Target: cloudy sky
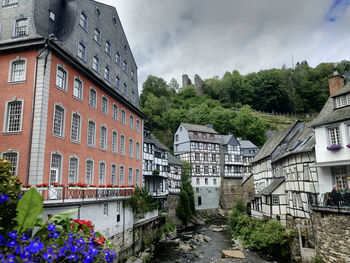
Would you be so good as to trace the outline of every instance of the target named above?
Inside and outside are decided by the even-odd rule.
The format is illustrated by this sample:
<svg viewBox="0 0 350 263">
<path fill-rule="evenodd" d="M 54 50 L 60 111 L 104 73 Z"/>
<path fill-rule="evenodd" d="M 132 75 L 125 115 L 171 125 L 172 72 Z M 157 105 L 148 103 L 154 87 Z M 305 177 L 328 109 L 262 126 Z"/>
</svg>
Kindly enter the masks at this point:
<svg viewBox="0 0 350 263">
<path fill-rule="evenodd" d="M 98 0 L 116 7 L 138 66 L 139 86 L 140 91 L 145 80 L 149 74 L 161 77 L 168 81 L 173 77 L 181 83 L 181 74 L 188 74 L 191 79 L 197 72 L 203 79 L 217 76 L 221 77 L 227 71 L 237 70 L 242 74 L 269 68 L 281 68 L 284 64 L 288 67 L 292 67 L 292 56 L 295 62 L 305 60 L 313 67 L 322 62 L 337 62 L 345 59 L 350 61 L 350 0 L 201 0 Z"/>
</svg>

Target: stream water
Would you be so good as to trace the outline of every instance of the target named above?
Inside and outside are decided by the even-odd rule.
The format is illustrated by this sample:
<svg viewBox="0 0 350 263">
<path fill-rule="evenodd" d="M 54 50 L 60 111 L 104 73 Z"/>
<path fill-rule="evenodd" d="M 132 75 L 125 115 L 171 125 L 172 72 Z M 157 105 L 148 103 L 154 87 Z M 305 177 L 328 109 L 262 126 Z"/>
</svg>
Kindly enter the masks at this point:
<svg viewBox="0 0 350 263">
<path fill-rule="evenodd" d="M 155 246 L 154 254 L 150 262 L 155 263 L 175 263 L 199 262 L 203 263 L 210 262 L 227 262 L 250 263 L 263 263 L 274 262 L 261 258 L 259 255 L 248 250 L 244 250 L 245 259 L 221 259 L 221 250 L 232 249 L 232 244 L 231 235 L 228 230 L 225 229 L 220 232 L 215 232 L 209 227 L 212 225 L 220 225 L 220 223 L 216 222 L 211 224 L 201 225 L 179 232 L 177 238 L 185 242 L 189 240 L 193 236 L 197 234 L 203 234 L 210 237 L 212 241 L 199 243 L 196 249 L 185 252 L 178 249 L 178 242 L 174 240 L 169 240 L 157 243 Z"/>
</svg>

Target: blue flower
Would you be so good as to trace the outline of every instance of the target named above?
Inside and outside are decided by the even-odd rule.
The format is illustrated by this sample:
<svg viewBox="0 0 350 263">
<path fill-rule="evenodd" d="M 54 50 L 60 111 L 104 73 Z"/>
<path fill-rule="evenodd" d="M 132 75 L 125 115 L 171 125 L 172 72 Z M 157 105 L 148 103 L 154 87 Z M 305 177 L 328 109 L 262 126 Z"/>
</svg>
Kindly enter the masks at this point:
<svg viewBox="0 0 350 263">
<path fill-rule="evenodd" d="M 80 238 L 76 239 L 76 244 L 79 245 L 84 245 L 85 243 L 84 239 L 83 238 Z"/>
<path fill-rule="evenodd" d="M 18 237 L 17 232 L 15 229 L 14 231 L 12 231 L 8 234 L 11 239 L 16 239 Z"/>
<path fill-rule="evenodd" d="M 11 263 L 15 263 L 16 261 L 16 259 L 14 255 L 10 253 L 10 254 L 7 255 L 7 261 L 5 262 Z"/>
<path fill-rule="evenodd" d="M 4 244 L 4 238 L 0 233 L 0 246 Z M 1 258 L 0 257 L 0 259 L 1 259 Z"/>
<path fill-rule="evenodd" d="M 7 246 L 10 247 L 16 247 L 18 244 L 16 240 L 12 240 L 8 242 L 7 241 Z"/>
<path fill-rule="evenodd" d="M 19 201 L 22 197 L 22 195 L 18 195 L 18 199 Z"/>
<path fill-rule="evenodd" d="M 21 238 L 19 239 L 23 241 L 29 240 L 30 237 L 28 237 L 30 236 L 25 233 L 23 233 Z"/>
<path fill-rule="evenodd" d="M 55 238 L 55 239 L 59 237 L 61 235 L 57 232 L 55 232 L 51 234 L 50 232 L 49 237 L 51 237 Z"/>
<path fill-rule="evenodd" d="M 72 259 L 70 260 L 77 261 L 78 260 L 78 256 L 74 254 L 71 255 L 66 257 L 68 259 Z"/>
<path fill-rule="evenodd" d="M 44 244 L 40 242 L 39 238 L 35 238 L 28 246 L 27 248 L 33 253 L 36 253 L 40 251 L 44 248 Z"/>
<path fill-rule="evenodd" d="M 43 255 L 43 260 L 44 258 L 45 262 L 52 262 L 54 259 L 55 257 L 56 259 L 53 249 L 48 249 Z"/>
<path fill-rule="evenodd" d="M 94 258 L 98 253 L 99 251 L 93 247 L 90 247 L 89 252 L 89 254 L 93 256 Z"/>
<path fill-rule="evenodd" d="M 0 203 L 4 203 L 9 199 L 7 194 L 0 193 Z"/>
<path fill-rule="evenodd" d="M 22 252 L 21 254 L 20 252 L 20 256 L 23 261 L 27 260 L 27 261 L 31 262 L 32 260 L 31 253 L 28 249 L 24 248 Z"/>
<path fill-rule="evenodd" d="M 48 226 L 48 230 L 51 232 L 55 231 L 56 228 L 54 223 L 50 223 Z"/>
</svg>

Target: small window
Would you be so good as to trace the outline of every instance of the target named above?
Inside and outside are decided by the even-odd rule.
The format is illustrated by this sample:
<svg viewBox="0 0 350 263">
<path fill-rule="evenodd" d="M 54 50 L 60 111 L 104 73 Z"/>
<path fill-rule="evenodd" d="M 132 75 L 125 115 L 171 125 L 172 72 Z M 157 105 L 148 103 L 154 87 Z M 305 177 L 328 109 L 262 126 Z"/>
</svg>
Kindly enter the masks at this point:
<svg viewBox="0 0 350 263">
<path fill-rule="evenodd" d="M 7 160 L 12 164 L 12 168 L 10 170 L 13 174 L 17 176 L 18 159 L 18 154 L 19 153 L 15 152 L 10 151 L 12 152 L 7 152 L 3 153 L 3 154 L 2 158 Z"/>
<path fill-rule="evenodd" d="M 122 125 L 125 125 L 126 123 L 126 115 L 125 110 L 121 110 L 121 121 Z"/>
<path fill-rule="evenodd" d="M 199 188 L 196 188 L 196 193 L 199 193 Z"/>
<path fill-rule="evenodd" d="M 113 119 L 117 121 L 118 119 L 118 108 L 117 104 L 113 104 Z"/>
<path fill-rule="evenodd" d="M 116 85 L 116 89 L 120 91 L 120 77 L 118 76 L 116 76 L 116 80 L 115 85 Z"/>
<path fill-rule="evenodd" d="M 66 70 L 62 67 L 61 66 L 57 66 L 56 79 L 56 87 L 57 87 L 65 91 L 67 91 L 67 74 Z"/>
<path fill-rule="evenodd" d="M 90 120 L 88 123 L 87 140 L 88 147 L 89 146 L 94 147 L 95 145 L 95 137 L 96 129 L 96 125 L 94 121 Z"/>
<path fill-rule="evenodd" d="M 93 183 L 93 161 L 91 160 L 87 160 L 86 163 L 86 168 L 85 183 L 89 185 L 92 185 Z"/>
<path fill-rule="evenodd" d="M 277 195 L 272 195 L 272 205 L 279 205 L 279 196 Z"/>
<path fill-rule="evenodd" d="M 134 81 L 135 81 L 135 73 L 133 69 L 131 72 L 131 80 Z"/>
<path fill-rule="evenodd" d="M 136 132 L 139 133 L 140 133 L 140 120 L 136 120 Z"/>
<path fill-rule="evenodd" d="M 197 165 L 195 167 L 195 172 L 196 174 L 200 174 L 200 167 L 201 166 Z"/>
<path fill-rule="evenodd" d="M 129 127 L 130 129 L 134 129 L 134 118 L 131 114 L 129 120 Z"/>
<path fill-rule="evenodd" d="M 100 140 L 100 149 L 102 150 L 106 150 L 107 148 L 107 128 L 104 126 L 101 127 Z"/>
<path fill-rule="evenodd" d="M 3 0 L 3 2 L 2 6 L 6 6 L 13 5 L 18 3 L 18 0 Z"/>
<path fill-rule="evenodd" d="M 103 214 L 107 216 L 108 214 L 108 204 L 104 204 L 104 210 Z"/>
<path fill-rule="evenodd" d="M 100 70 L 100 62 L 98 57 L 96 56 L 94 56 L 93 59 L 93 63 L 92 67 L 94 71 L 99 72 Z"/>
<path fill-rule="evenodd" d="M 216 166 L 212 166 L 212 172 L 213 174 L 217 174 L 217 167 Z"/>
<path fill-rule="evenodd" d="M 104 162 L 102 162 L 100 163 L 99 172 L 99 185 L 105 185 L 105 178 L 106 170 L 106 166 Z"/>
<path fill-rule="evenodd" d="M 138 186 L 139 188 L 140 184 L 140 173 L 139 169 L 136 169 L 135 172 L 135 176 L 136 186 Z"/>
<path fill-rule="evenodd" d="M 80 19 L 79 24 L 86 32 L 87 30 L 88 18 L 86 14 L 82 11 L 81 11 L 80 15 Z"/>
<path fill-rule="evenodd" d="M 55 13 L 54 13 L 51 11 L 49 11 L 49 16 L 50 20 L 54 22 L 55 20 Z"/>
<path fill-rule="evenodd" d="M 120 210 L 121 205 L 119 204 L 122 202 L 117 202 L 117 210 L 116 208 L 117 212 L 117 216 L 116 221 L 119 222 L 120 222 L 120 212 L 121 208 Z"/>
<path fill-rule="evenodd" d="M 78 78 L 76 78 L 74 79 L 73 96 L 81 100 L 82 99 L 83 89 L 83 85 L 82 81 Z"/>
<path fill-rule="evenodd" d="M 54 112 L 53 125 L 53 129 L 52 133 L 57 136 L 63 137 L 64 135 L 64 124 L 65 112 L 63 108 L 61 106 L 57 105 L 56 104 Z"/>
<path fill-rule="evenodd" d="M 128 71 L 128 66 L 126 61 L 124 59 L 123 64 L 123 70 L 126 74 Z"/>
<path fill-rule="evenodd" d="M 120 166 L 119 179 L 119 183 L 120 187 L 122 185 L 124 185 L 124 167 L 122 166 Z"/>
<path fill-rule="evenodd" d="M 199 185 L 200 183 L 200 179 L 198 178 L 196 178 L 196 184 Z"/>
<path fill-rule="evenodd" d="M 120 140 L 120 153 L 121 155 L 125 155 L 125 139 L 124 135 L 121 135 Z"/>
<path fill-rule="evenodd" d="M 105 52 L 109 57 L 111 54 L 111 46 L 109 41 L 106 41 L 105 46 Z"/>
<path fill-rule="evenodd" d="M 200 154 L 199 153 L 195 153 L 195 161 L 200 161 Z"/>
<path fill-rule="evenodd" d="M 104 96 L 102 96 L 101 105 L 101 112 L 106 115 L 108 115 L 108 99 Z"/>
<path fill-rule="evenodd" d="M 116 179 L 117 173 L 117 168 L 115 164 L 112 164 L 111 169 L 111 183 L 112 185 L 116 185 L 117 183 L 117 177 Z"/>
<path fill-rule="evenodd" d="M 131 168 L 129 168 L 128 173 L 128 185 L 132 185 L 133 183 L 133 169 Z"/>
<path fill-rule="evenodd" d="M 78 113 L 74 113 L 72 114 L 71 129 L 71 140 L 75 142 L 80 142 L 80 134 L 81 118 L 79 114 Z"/>
<path fill-rule="evenodd" d="M 201 196 L 198 196 L 198 206 L 201 206 L 202 205 L 202 201 Z"/>
<path fill-rule="evenodd" d="M 138 142 L 136 142 L 136 159 L 139 160 L 140 160 L 140 143 Z"/>
<path fill-rule="evenodd" d="M 112 141 L 111 150 L 113 153 L 117 153 L 118 149 L 117 150 L 118 140 L 118 133 L 115 131 L 113 131 L 112 134 Z"/>
<path fill-rule="evenodd" d="M 99 30 L 100 29 L 95 28 L 94 35 L 93 37 L 94 41 L 100 45 L 101 43 L 101 34 Z"/>
<path fill-rule="evenodd" d="M 329 137 L 329 141 L 330 145 L 341 145 L 339 129 L 339 127 L 331 127 L 333 128 L 328 128 Z"/>
<path fill-rule="evenodd" d="M 195 142 L 195 149 L 198 150 L 199 148 L 199 143 L 197 142 Z"/>
<path fill-rule="evenodd" d="M 217 185 L 217 179 L 215 177 L 213 180 L 213 184 L 216 185 Z"/>
<path fill-rule="evenodd" d="M 116 52 L 116 64 L 120 66 L 121 60 L 121 58 L 119 52 Z"/>
<path fill-rule="evenodd" d="M 132 89 L 131 93 L 131 97 L 133 105 L 134 104 L 136 103 L 136 98 L 135 93 Z"/>
<path fill-rule="evenodd" d="M 208 185 L 208 178 L 205 178 L 205 185 Z"/>
<path fill-rule="evenodd" d="M 114 25 L 117 25 L 117 20 L 115 16 L 113 16 L 113 20 L 112 18 Z"/>
<path fill-rule="evenodd" d="M 96 7 L 95 12 L 97 16 L 97 17 L 101 17 L 101 14 L 99 8 Z"/>
<path fill-rule="evenodd" d="M 124 43 L 124 51 L 127 52 L 128 50 L 126 43 L 125 45 Z"/>
<path fill-rule="evenodd" d="M 91 107 L 96 108 L 97 106 L 97 93 L 95 89 L 91 87 L 90 89 L 89 98 L 89 104 Z"/>
<path fill-rule="evenodd" d="M 123 88 L 123 93 L 126 98 L 128 95 L 128 88 L 126 83 L 124 81 Z"/>
<path fill-rule="evenodd" d="M 108 66 L 106 66 L 104 72 L 104 79 L 109 82 L 110 80 L 110 70 Z"/>
<path fill-rule="evenodd" d="M 133 158 L 133 149 L 134 151 L 133 147 L 134 148 L 133 144 L 133 140 L 131 139 L 129 139 L 129 158 Z"/>
<path fill-rule="evenodd" d="M 28 18 L 20 18 L 22 19 L 17 19 L 15 22 L 14 37 L 20 37 L 27 36 L 28 34 Z"/>
<path fill-rule="evenodd" d="M 84 44 L 80 42 L 79 41 L 78 48 L 78 57 L 85 61 L 86 57 L 86 48 Z"/>
<path fill-rule="evenodd" d="M 69 170 L 68 179 L 68 183 L 77 183 L 78 177 L 78 159 L 75 157 L 71 157 L 69 161 Z"/>
<path fill-rule="evenodd" d="M 16 100 L 8 102 L 7 101 L 6 110 L 6 116 L 5 114 L 6 121 L 5 132 L 13 133 L 20 132 L 22 129 L 22 125 L 23 105 L 23 101 L 21 100 Z"/>
<path fill-rule="evenodd" d="M 204 174 L 209 174 L 209 170 L 208 166 L 204 166 Z"/>
<path fill-rule="evenodd" d="M 11 69 L 10 76 L 10 82 L 16 82 L 25 81 L 26 79 L 26 60 L 17 59 L 19 60 L 12 61 L 10 65 Z"/>
</svg>

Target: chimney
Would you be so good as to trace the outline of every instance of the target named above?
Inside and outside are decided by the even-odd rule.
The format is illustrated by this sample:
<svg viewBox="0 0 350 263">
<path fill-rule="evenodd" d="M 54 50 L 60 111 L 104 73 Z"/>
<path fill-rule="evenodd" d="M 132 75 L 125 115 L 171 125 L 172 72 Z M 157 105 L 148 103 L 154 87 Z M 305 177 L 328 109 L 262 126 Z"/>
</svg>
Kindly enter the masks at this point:
<svg viewBox="0 0 350 263">
<path fill-rule="evenodd" d="M 335 71 L 332 76 L 328 78 L 329 88 L 330 96 L 334 95 L 340 88 L 344 86 L 344 80 L 343 76 L 339 75 L 340 74 L 336 71 Z"/>
<path fill-rule="evenodd" d="M 205 126 L 209 128 L 213 128 L 213 124 L 206 124 Z"/>
</svg>

